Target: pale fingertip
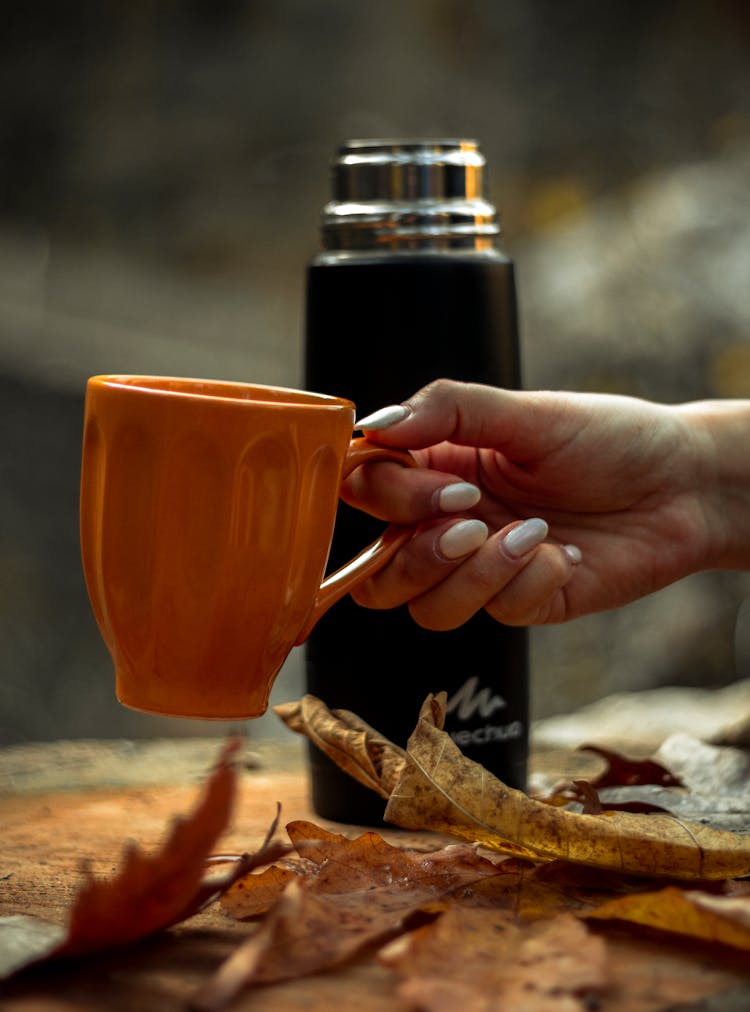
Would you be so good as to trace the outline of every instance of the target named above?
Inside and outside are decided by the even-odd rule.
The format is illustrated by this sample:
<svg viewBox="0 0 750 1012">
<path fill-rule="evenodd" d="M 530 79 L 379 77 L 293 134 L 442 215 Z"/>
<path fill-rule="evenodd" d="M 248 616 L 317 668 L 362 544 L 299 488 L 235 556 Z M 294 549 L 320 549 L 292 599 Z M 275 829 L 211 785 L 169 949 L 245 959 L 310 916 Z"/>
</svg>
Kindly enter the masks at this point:
<svg viewBox="0 0 750 1012">
<path fill-rule="evenodd" d="M 366 429 L 375 431 L 387 428 L 405 419 L 411 413 L 411 409 L 406 405 L 392 405 L 380 409 L 355 422 L 354 428 L 360 430 Z"/>
<path fill-rule="evenodd" d="M 455 524 L 442 534 L 438 542 L 438 547 L 441 555 L 448 560 L 454 560 L 465 556 L 481 547 L 487 539 L 489 531 L 487 525 L 478 519 L 462 520 Z"/>
<path fill-rule="evenodd" d="M 441 488 L 438 494 L 438 507 L 444 512 L 454 512 L 471 508 L 481 500 L 481 491 L 477 486 L 466 482 L 457 482 Z"/>
<path fill-rule="evenodd" d="M 581 564 L 583 556 L 579 547 L 572 544 L 564 545 L 562 550 L 572 565 L 576 566 Z"/>
<path fill-rule="evenodd" d="M 520 559 L 542 543 L 549 533 L 548 523 L 540 518 L 532 518 L 524 521 L 515 527 L 503 538 L 501 543 L 504 551 L 511 559 L 516 560 Z"/>
</svg>

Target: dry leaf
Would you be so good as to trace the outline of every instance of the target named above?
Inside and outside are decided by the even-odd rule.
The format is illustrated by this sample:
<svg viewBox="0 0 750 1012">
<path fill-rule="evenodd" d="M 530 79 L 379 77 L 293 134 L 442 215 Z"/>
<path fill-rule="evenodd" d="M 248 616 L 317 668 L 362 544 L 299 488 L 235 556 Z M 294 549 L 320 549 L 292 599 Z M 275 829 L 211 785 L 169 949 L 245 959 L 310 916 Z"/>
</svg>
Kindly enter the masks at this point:
<svg viewBox="0 0 750 1012">
<path fill-rule="evenodd" d="M 579 750 L 597 755 L 606 761 L 607 767 L 590 782 L 594 789 L 618 786 L 626 786 L 650 784 L 665 787 L 679 787 L 683 785 L 679 778 L 661 764 L 651 759 L 640 760 L 629 758 L 611 750 L 595 745 L 588 744 L 580 746 Z"/>
<path fill-rule="evenodd" d="M 718 830 L 668 814 L 613 811 L 595 815 L 560 810 L 508 788 L 480 766 L 464 757 L 450 737 L 442 732 L 445 697 L 430 697 L 425 703 L 407 749 L 408 762 L 390 796 L 385 819 L 412 830 L 428 829 L 476 842 L 500 852 L 537 860 L 560 859 L 647 876 L 690 879 L 721 879 L 750 873 L 750 835 Z M 347 711 L 329 711 L 320 701 L 308 696 L 300 704 L 287 704 L 284 716 L 295 730 L 308 735 L 347 771 L 356 766 L 356 777 L 382 795 L 390 783 L 372 765 L 366 734 L 372 734 L 380 750 L 390 744 L 370 729 L 363 737 L 361 724 Z M 662 767 L 629 767 L 624 759 L 626 778 L 670 777 Z M 388 766 L 392 773 L 399 769 L 398 757 Z"/>
<path fill-rule="evenodd" d="M 238 875 L 243 875 L 259 861 L 274 861 L 288 848 L 270 844 L 258 854 L 239 860 L 221 874 L 206 877 L 207 859 L 218 838 L 229 823 L 236 787 L 236 776 L 232 763 L 240 743 L 231 741 L 223 750 L 216 768 L 208 781 L 202 798 L 190 815 L 175 819 L 168 837 L 160 850 L 152 855 L 145 855 L 135 843 L 126 848 L 121 869 L 114 878 L 103 881 L 94 878 L 88 867 L 84 865 L 85 882 L 78 892 L 70 909 L 67 930 L 54 927 L 34 918 L 6 918 L 0 926 L 6 951 L 15 951 L 15 959 L 2 961 L 6 977 L 44 959 L 74 956 L 126 945 L 179 922 L 195 913 L 229 886 Z"/>
<path fill-rule="evenodd" d="M 537 864 L 521 859 L 510 858 L 497 863 L 498 874 L 473 884 L 470 890 L 461 897 L 461 905 L 509 910 L 519 924 L 550 917 L 561 912 L 580 914 L 593 910 L 617 896 L 647 889 L 643 879 L 632 878 L 610 871 L 559 861 Z"/>
<path fill-rule="evenodd" d="M 590 1007 L 607 988 L 606 944 L 601 938 L 591 935 L 576 917 L 564 914 L 523 927 L 516 926 L 508 912 L 452 906 L 437 921 L 393 942 L 381 952 L 380 959 L 405 978 L 397 993 L 404 1001 L 425 1012 L 506 1012 L 579 1012 Z"/>
<path fill-rule="evenodd" d="M 236 777 L 232 764 L 239 746 L 238 742 L 230 742 L 225 748 L 200 802 L 189 816 L 175 818 L 168 839 L 155 855 L 144 855 L 135 842 L 127 846 L 120 872 L 113 879 L 97 881 L 85 865 L 86 884 L 78 891 L 69 915 L 68 937 L 59 954 L 78 954 L 126 944 L 178 922 L 194 911 L 204 875 L 206 860 L 219 837 L 229 823 L 236 789 Z"/>
<path fill-rule="evenodd" d="M 331 711 L 316 697 L 307 694 L 299 701 L 274 706 L 274 711 L 291 730 L 305 735 L 323 752 L 352 777 L 384 798 L 388 798 L 403 768 L 405 760 L 405 752 L 350 711 L 339 709 Z"/>
<path fill-rule="evenodd" d="M 377 833 L 365 833 L 352 840 L 343 834 L 335 833 L 306 820 L 295 820 L 287 825 L 286 830 L 292 843 L 304 858 L 319 867 L 329 860 L 338 861 L 343 855 L 350 856 L 358 851 L 362 850 L 371 855 L 370 845 L 373 838 L 381 841 L 390 851 L 394 850 Z M 399 849 L 399 853 L 407 852 Z"/>
<path fill-rule="evenodd" d="M 647 785 L 624 788 L 605 788 L 600 791 L 596 790 L 589 781 L 573 780 L 563 795 L 555 795 L 551 798 L 539 799 L 548 804 L 554 804 L 559 807 L 561 801 L 567 801 L 569 811 L 580 811 L 588 815 L 598 815 L 604 812 L 625 811 L 639 813 L 666 812 L 672 814 L 677 814 L 665 805 L 659 805 L 642 797 L 636 798 L 629 795 L 635 790 L 660 791 L 662 796 L 665 792 L 672 794 L 668 789 Z M 620 798 L 617 794 L 618 790 L 628 792 L 626 797 Z"/>
<path fill-rule="evenodd" d="M 279 899 L 287 885 L 299 876 L 294 869 L 278 865 L 274 865 L 248 877 L 244 876 L 237 880 L 221 897 L 220 904 L 223 911 L 235 919 L 241 920 L 254 918 L 266 913 Z"/>
<path fill-rule="evenodd" d="M 351 840 L 305 822 L 294 822 L 288 828 L 289 835 L 306 861 L 317 864 L 316 874 L 295 876 L 253 936 L 233 953 L 195 999 L 194 1008 L 205 1010 L 221 1009 L 243 986 L 294 978 L 342 963 L 366 946 L 405 929 L 411 916 L 418 911 L 436 912 L 444 908 L 447 898 L 498 872 L 495 864 L 464 845 L 454 845 L 434 851 L 413 851 L 391 846 L 373 831 Z M 245 892 L 251 893 L 254 887 L 265 888 L 254 875 L 243 880 Z"/>
<path fill-rule="evenodd" d="M 683 879 L 722 879 L 750 874 L 750 835 L 725 832 L 660 814 L 642 815 L 620 812 L 586 815 L 544 804 L 504 785 L 482 767 L 466 758 L 443 729 L 445 694 L 427 699 L 407 748 L 408 763 L 388 803 L 384 819 L 409 830 L 430 829 L 479 843 L 489 848 L 538 859 L 562 859 L 596 867 L 609 868 L 632 874 Z"/>
<path fill-rule="evenodd" d="M 589 918 L 627 921 L 680 935 L 723 944 L 750 951 L 750 896 L 719 896 L 695 890 L 684 890 L 670 886 L 662 890 L 617 898 L 586 914 Z"/>
<path fill-rule="evenodd" d="M 353 866 L 352 859 L 356 860 L 356 850 L 362 842 L 365 850 L 372 850 L 372 838 L 368 833 L 353 842 L 345 836 L 333 833 L 309 822 L 300 820 L 290 823 L 286 828 L 290 839 L 299 854 L 294 858 L 288 858 L 260 872 L 242 877 L 221 897 L 221 906 L 225 913 L 237 919 L 250 919 L 268 911 L 279 898 L 288 884 L 295 879 L 304 878 L 308 881 L 315 877 L 328 858 L 336 861 L 344 849 L 347 853 L 347 861 Z"/>
</svg>

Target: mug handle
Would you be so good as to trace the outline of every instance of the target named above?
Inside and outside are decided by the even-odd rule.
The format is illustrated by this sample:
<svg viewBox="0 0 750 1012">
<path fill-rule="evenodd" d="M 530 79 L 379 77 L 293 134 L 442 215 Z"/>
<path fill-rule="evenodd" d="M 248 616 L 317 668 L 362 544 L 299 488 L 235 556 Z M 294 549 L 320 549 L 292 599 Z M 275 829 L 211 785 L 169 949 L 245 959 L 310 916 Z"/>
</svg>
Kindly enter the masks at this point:
<svg viewBox="0 0 750 1012">
<path fill-rule="evenodd" d="M 319 589 L 314 605 L 295 643 L 299 645 L 305 641 L 320 618 L 338 601 L 367 578 L 385 566 L 398 551 L 410 540 L 414 533 L 414 526 L 390 524 L 376 540 L 347 563 L 324 579 Z M 409 452 L 382 446 L 362 437 L 351 440 L 345 459 L 342 474 L 342 480 L 362 464 L 377 460 L 389 460 L 408 467 L 419 467 Z"/>
</svg>

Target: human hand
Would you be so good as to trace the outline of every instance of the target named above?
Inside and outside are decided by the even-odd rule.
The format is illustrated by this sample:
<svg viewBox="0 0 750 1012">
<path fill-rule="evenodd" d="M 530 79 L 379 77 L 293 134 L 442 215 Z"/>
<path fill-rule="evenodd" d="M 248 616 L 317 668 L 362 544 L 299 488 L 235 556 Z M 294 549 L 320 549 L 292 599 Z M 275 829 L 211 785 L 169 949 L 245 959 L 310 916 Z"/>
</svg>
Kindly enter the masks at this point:
<svg viewBox="0 0 750 1012">
<path fill-rule="evenodd" d="M 415 536 L 387 567 L 359 588 L 354 597 L 368 607 L 387 608 L 407 602 L 416 622 L 431 629 L 449 629 L 461 624 L 482 607 L 508 625 L 553 623 L 621 605 L 713 563 L 731 565 L 717 545 L 716 446 L 700 411 L 610 395 L 511 391 L 441 380 L 421 390 L 403 405 L 385 409 L 363 420 L 360 427 L 380 443 L 410 449 L 423 468 L 409 470 L 384 462 L 356 470 L 343 486 L 344 500 L 383 519 L 417 525 Z"/>
</svg>

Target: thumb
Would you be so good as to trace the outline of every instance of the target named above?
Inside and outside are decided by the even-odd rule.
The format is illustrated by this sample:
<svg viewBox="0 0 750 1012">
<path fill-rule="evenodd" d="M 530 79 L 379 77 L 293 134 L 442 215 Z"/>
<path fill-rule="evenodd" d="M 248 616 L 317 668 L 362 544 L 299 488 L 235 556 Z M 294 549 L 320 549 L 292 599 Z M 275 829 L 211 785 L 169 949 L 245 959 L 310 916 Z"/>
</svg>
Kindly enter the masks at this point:
<svg viewBox="0 0 750 1012">
<path fill-rule="evenodd" d="M 377 434 L 377 441 L 382 444 L 409 449 L 421 449 L 447 441 L 457 445 L 498 449 L 510 452 L 517 461 L 535 458 L 560 444 L 571 424 L 572 420 L 561 399 L 554 394 L 522 392 L 478 384 L 441 379 L 426 386 L 400 405 L 386 407 L 358 421 L 357 428 Z"/>
</svg>

